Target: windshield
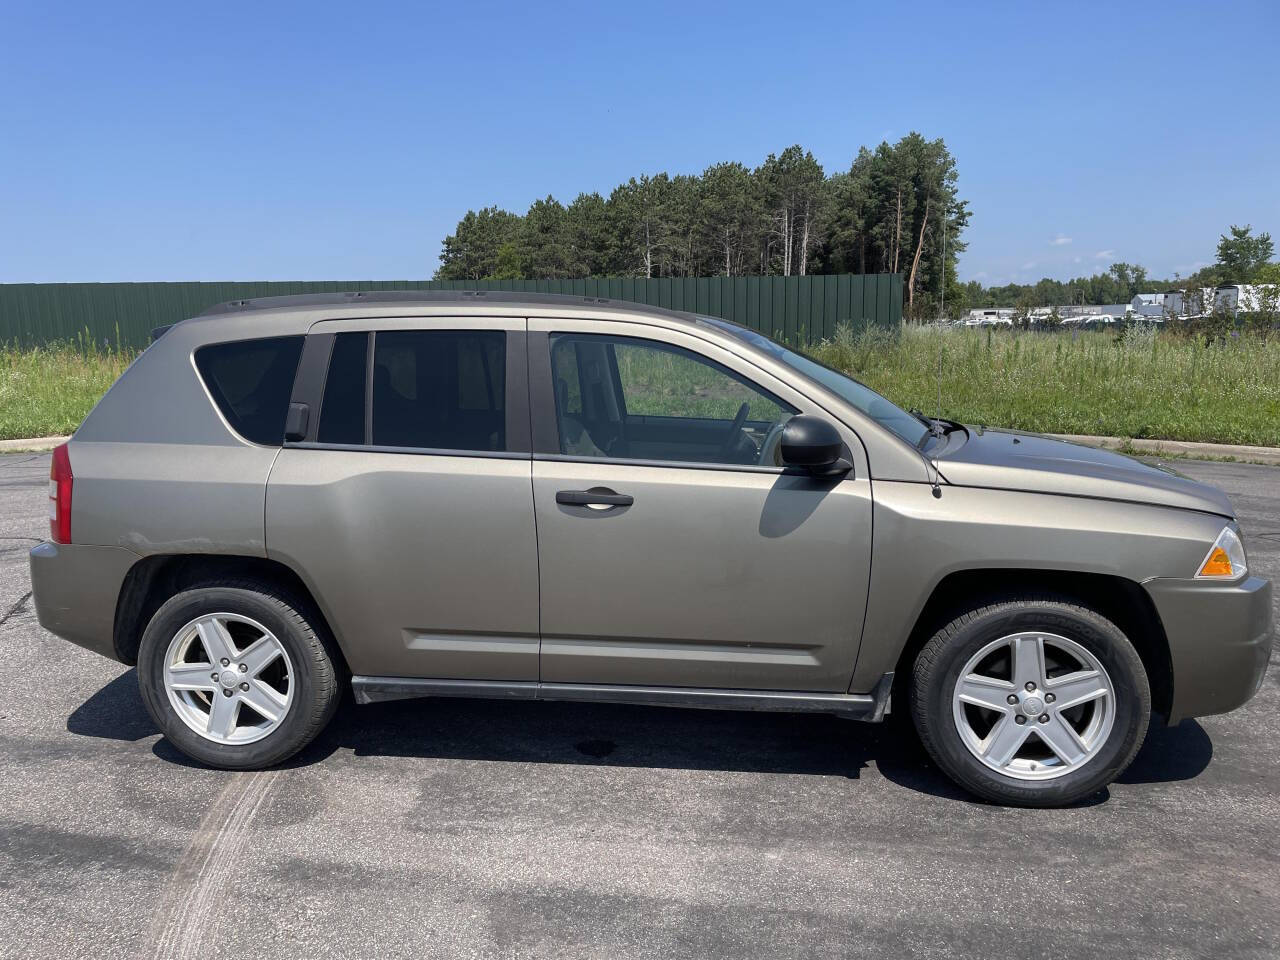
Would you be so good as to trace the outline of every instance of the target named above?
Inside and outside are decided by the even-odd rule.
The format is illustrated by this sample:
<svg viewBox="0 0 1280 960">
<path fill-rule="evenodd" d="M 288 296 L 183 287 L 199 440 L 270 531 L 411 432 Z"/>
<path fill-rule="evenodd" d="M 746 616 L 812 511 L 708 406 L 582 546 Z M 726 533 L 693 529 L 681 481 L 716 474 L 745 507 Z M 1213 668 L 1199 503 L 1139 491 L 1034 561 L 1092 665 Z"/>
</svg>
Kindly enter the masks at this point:
<svg viewBox="0 0 1280 960">
<path fill-rule="evenodd" d="M 930 431 L 927 426 L 920 420 L 861 383 L 796 351 L 791 350 L 755 331 L 719 318 L 700 316 L 699 320 L 745 342 L 775 358 L 802 375 L 816 382 L 912 445 L 920 445 Z"/>
</svg>

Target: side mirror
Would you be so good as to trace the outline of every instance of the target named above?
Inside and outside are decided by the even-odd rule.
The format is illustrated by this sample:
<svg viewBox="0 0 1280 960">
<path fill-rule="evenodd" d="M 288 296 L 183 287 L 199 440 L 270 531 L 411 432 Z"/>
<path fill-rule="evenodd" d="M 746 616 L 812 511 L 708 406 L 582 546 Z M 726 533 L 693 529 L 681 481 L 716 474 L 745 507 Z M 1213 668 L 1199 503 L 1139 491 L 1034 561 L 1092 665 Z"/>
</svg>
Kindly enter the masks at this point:
<svg viewBox="0 0 1280 960">
<path fill-rule="evenodd" d="M 843 457 L 844 445 L 839 433 L 831 423 L 819 417 L 808 415 L 796 415 L 784 425 L 780 443 L 782 459 L 787 466 L 802 467 L 815 476 L 838 476 L 848 473 L 853 465 Z"/>
</svg>

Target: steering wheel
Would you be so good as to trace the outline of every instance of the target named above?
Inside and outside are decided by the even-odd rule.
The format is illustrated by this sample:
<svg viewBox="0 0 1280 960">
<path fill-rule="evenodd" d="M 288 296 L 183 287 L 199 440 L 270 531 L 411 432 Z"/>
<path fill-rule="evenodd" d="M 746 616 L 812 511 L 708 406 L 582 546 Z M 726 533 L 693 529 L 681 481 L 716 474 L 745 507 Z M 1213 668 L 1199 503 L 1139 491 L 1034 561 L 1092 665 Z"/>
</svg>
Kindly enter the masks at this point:
<svg viewBox="0 0 1280 960">
<path fill-rule="evenodd" d="M 750 407 L 749 402 L 743 402 L 737 412 L 721 449 L 721 457 L 727 459 L 733 451 L 739 435 L 749 413 Z"/>
<path fill-rule="evenodd" d="M 782 433 L 789 418 L 785 418 L 773 424 L 761 443 L 758 464 L 762 466 L 780 466 L 777 455 L 777 451 Z"/>
</svg>

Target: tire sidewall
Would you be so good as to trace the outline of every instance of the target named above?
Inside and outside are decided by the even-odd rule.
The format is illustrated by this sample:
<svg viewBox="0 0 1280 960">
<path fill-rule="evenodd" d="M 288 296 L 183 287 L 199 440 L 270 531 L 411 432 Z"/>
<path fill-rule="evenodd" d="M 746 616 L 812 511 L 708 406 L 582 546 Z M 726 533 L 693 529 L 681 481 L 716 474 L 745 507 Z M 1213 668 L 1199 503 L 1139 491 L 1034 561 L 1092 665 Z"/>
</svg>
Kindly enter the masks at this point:
<svg viewBox="0 0 1280 960">
<path fill-rule="evenodd" d="M 952 633 L 940 655 L 933 662 L 922 691 L 918 684 L 915 694 L 924 698 L 924 716 L 917 710 L 917 721 L 928 725 L 926 744 L 935 758 L 957 781 L 979 795 L 998 802 L 1034 805 L 1056 805 L 1074 802 L 1098 792 L 1123 771 L 1139 748 L 1150 717 L 1150 694 L 1147 678 L 1137 653 L 1122 632 L 1109 621 L 1091 611 L 1065 604 L 1018 602 L 987 609 Z M 1020 632 L 1042 632 L 1060 635 L 1081 644 L 1102 663 L 1115 689 L 1113 726 L 1103 747 L 1079 769 L 1045 781 L 1025 781 L 1001 775 L 978 760 L 965 745 L 954 719 L 953 695 L 963 667 L 982 647 L 995 640 Z"/>
<path fill-rule="evenodd" d="M 308 707 L 317 697 L 313 645 L 303 633 L 305 622 L 282 601 L 247 589 L 227 587 L 207 587 L 190 590 L 174 596 L 159 608 L 146 628 L 138 652 L 138 679 L 146 706 L 165 737 L 186 754 L 208 765 L 233 769 L 249 769 L 272 765 L 290 756 L 303 746 L 308 738 Z M 275 635 L 287 651 L 292 671 L 293 694 L 282 723 L 266 737 L 248 744 L 221 744 L 199 735 L 186 724 L 173 708 L 164 684 L 164 659 L 171 641 L 180 629 L 201 616 L 222 612 L 243 615 L 262 624 Z"/>
</svg>

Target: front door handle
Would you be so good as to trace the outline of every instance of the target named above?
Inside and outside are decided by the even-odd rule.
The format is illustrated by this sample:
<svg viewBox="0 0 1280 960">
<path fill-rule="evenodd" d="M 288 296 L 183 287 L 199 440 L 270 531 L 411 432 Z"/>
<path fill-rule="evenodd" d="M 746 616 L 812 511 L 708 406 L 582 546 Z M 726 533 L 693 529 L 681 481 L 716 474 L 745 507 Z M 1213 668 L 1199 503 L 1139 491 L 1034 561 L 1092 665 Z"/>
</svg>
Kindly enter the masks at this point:
<svg viewBox="0 0 1280 960">
<path fill-rule="evenodd" d="M 563 505 L 601 507 L 631 506 L 634 502 L 634 498 L 629 495 L 616 493 L 606 488 L 593 488 L 585 491 L 566 490 L 558 491 L 556 495 L 556 502 Z"/>
</svg>

